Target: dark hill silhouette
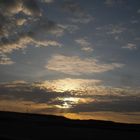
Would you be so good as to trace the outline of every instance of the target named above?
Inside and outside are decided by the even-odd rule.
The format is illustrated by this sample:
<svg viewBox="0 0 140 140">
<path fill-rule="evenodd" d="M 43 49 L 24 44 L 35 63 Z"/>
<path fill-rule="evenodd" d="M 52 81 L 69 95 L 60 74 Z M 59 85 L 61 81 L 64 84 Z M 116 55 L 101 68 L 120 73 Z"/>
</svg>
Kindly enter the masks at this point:
<svg viewBox="0 0 140 140">
<path fill-rule="evenodd" d="M 2 139 L 7 140 L 42 140 L 63 139 L 67 140 L 72 139 L 90 140 L 103 139 L 110 139 L 114 140 L 123 139 L 140 139 L 140 124 L 129 124 L 117 123 L 109 121 L 91 120 L 71 120 L 61 116 L 45 115 L 30 114 L 22 113 L 8 112 L 4 112 L 0 111 L 0 140 Z"/>
</svg>

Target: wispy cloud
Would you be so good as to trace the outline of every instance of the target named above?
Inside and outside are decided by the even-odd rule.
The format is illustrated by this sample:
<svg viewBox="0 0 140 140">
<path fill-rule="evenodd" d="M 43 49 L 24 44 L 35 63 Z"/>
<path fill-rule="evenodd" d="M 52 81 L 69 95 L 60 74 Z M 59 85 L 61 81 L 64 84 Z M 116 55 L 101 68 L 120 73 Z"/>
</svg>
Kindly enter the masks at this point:
<svg viewBox="0 0 140 140">
<path fill-rule="evenodd" d="M 60 43 L 56 41 L 52 40 L 38 41 L 32 40 L 31 44 L 32 43 L 33 43 L 37 46 L 40 47 L 44 46 L 43 47 L 55 46 L 53 47 L 60 47 L 64 46 Z"/>
<path fill-rule="evenodd" d="M 127 33 L 131 34 L 131 32 L 134 32 L 132 30 L 128 28 L 126 24 L 121 24 L 122 23 L 118 24 L 109 24 L 101 26 L 96 27 L 96 33 L 95 31 L 96 36 L 100 37 L 100 40 L 99 45 L 100 43 L 106 41 L 104 42 L 108 42 L 112 41 L 111 42 L 115 40 L 116 41 L 122 41 L 123 35 L 125 34 L 129 34 Z M 117 42 L 113 43 L 116 44 L 116 43 Z"/>
<path fill-rule="evenodd" d="M 27 47 L 27 43 L 28 45 L 31 41 L 31 38 L 29 37 L 24 36 L 16 40 L 9 40 L 6 38 L 2 38 L 0 44 L 1 45 L 0 52 L 7 54 L 5 53 L 11 53 L 16 50 L 23 49 L 25 49 Z"/>
<path fill-rule="evenodd" d="M 100 73 L 116 69 L 116 68 L 120 68 L 123 67 L 123 64 L 117 63 L 112 63 L 108 64 L 99 62 L 99 60 L 92 58 L 81 58 L 77 56 L 73 56 L 69 57 L 71 56 L 59 55 L 60 54 L 56 55 L 55 55 L 50 58 L 52 59 L 50 59 L 45 67 L 50 70 L 52 70 L 64 73 L 66 74 L 75 75 L 89 74 L 96 73 Z"/>
<path fill-rule="evenodd" d="M 81 23 L 86 24 L 92 21 L 93 20 L 95 19 L 90 15 L 85 15 L 87 16 L 76 18 L 77 17 L 73 18 L 69 18 L 69 22 L 70 21 L 74 23 Z"/>
<path fill-rule="evenodd" d="M 56 0 L 42 0 L 40 1 L 48 3 L 52 3 Z"/>
<path fill-rule="evenodd" d="M 113 6 L 115 4 L 115 0 L 105 0 L 105 4 L 109 6 Z"/>
<path fill-rule="evenodd" d="M 80 49 L 86 52 L 93 52 L 93 48 L 89 47 L 83 47 Z"/>
<path fill-rule="evenodd" d="M 7 55 L 3 54 L 0 53 L 0 64 L 3 65 L 9 65 L 14 64 L 14 63 Z"/>
<path fill-rule="evenodd" d="M 8 42 L 8 40 L 4 40 L 1 44 L 2 48 L 1 46 L 0 51 L 1 52 L 5 54 L 12 53 L 13 51 L 22 49 L 22 50 L 26 48 L 29 44 L 33 44 L 38 47 L 45 46 L 43 47 L 53 46 L 60 47 L 63 45 L 58 42 L 53 40 L 36 40 L 30 37 L 26 36 L 21 38 L 20 39 L 15 41 L 14 43 L 14 41 Z M 5 41 L 7 42 L 4 42 Z"/>
<path fill-rule="evenodd" d="M 132 43 L 129 43 L 121 48 L 131 50 L 136 50 L 137 49 L 137 45 Z"/>
<path fill-rule="evenodd" d="M 110 25 L 106 25 L 101 27 L 97 27 L 96 30 L 101 32 L 105 32 L 106 34 L 113 35 L 117 35 L 122 33 L 127 30 L 126 27 L 122 26 L 124 25 L 118 24 L 119 25 L 112 24 L 108 24 Z"/>
<path fill-rule="evenodd" d="M 75 40 L 76 42 L 77 43 L 81 45 L 83 47 L 92 45 L 84 38 L 80 38 Z"/>
<path fill-rule="evenodd" d="M 1 63 L 0 64 L 4 65 L 9 64 L 7 65 L 11 64 L 16 63 L 12 61 L 11 58 L 8 57 L 8 53 L 9 54 L 17 50 L 23 50 L 27 48 L 27 46 L 32 44 L 33 45 L 37 47 L 50 47 L 48 46 L 61 47 L 62 45 L 62 44 L 54 40 L 36 40 L 33 38 L 26 36 L 25 36 L 21 37 L 22 38 L 15 40 L 17 41 L 10 41 L 7 39 L 3 40 L 5 39 L 1 40 L 0 55 L 1 55 L 0 60 Z"/>
<path fill-rule="evenodd" d="M 110 7 L 111 7 L 117 4 L 121 4 L 125 1 L 123 0 L 105 0 L 105 4 Z"/>
<path fill-rule="evenodd" d="M 140 41 L 140 37 L 136 37 L 135 39 L 136 41 Z"/>
<path fill-rule="evenodd" d="M 139 10 L 138 8 L 137 13 L 140 14 L 140 9 Z"/>
<path fill-rule="evenodd" d="M 63 30 L 68 32 L 69 33 L 75 33 L 78 29 L 79 31 L 79 26 L 74 24 L 59 24 L 59 25 Z"/>
<path fill-rule="evenodd" d="M 69 17 L 69 21 L 73 22 L 74 23 L 81 23 L 85 24 L 90 22 L 95 19 L 93 18 L 94 17 L 87 13 L 86 10 L 82 7 L 78 3 L 70 1 L 67 1 L 63 3 L 62 8 L 63 10 L 72 14 L 74 16 L 70 18 Z"/>
<path fill-rule="evenodd" d="M 85 38 L 81 38 L 77 39 L 74 41 L 82 47 L 81 50 L 85 51 L 86 52 L 92 52 L 93 51 L 92 44 Z"/>
</svg>

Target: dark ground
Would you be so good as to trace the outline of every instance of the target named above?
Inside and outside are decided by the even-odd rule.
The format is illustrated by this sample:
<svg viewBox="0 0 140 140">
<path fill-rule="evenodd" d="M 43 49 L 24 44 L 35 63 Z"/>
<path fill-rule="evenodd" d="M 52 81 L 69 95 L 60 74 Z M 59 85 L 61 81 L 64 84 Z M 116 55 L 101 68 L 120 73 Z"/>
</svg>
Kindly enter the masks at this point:
<svg viewBox="0 0 140 140">
<path fill-rule="evenodd" d="M 140 124 L 128 124 L 116 123 L 108 121 L 86 120 L 73 120 L 67 119 L 59 116 L 45 115 L 27 114 L 23 113 L 5 112 L 0 112 L 0 140 L 50 140 L 54 139 L 63 140 L 61 139 L 70 140 L 92 140 L 103 139 L 107 140 L 109 139 L 113 140 L 126 139 L 126 140 L 131 139 L 136 140 L 136 139 L 140 140 Z"/>
</svg>

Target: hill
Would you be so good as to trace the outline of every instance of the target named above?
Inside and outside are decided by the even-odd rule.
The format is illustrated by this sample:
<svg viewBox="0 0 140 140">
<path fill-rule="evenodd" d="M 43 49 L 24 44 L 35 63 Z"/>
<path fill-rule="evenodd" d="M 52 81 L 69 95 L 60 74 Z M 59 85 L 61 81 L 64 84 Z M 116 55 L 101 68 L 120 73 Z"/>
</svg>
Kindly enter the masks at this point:
<svg viewBox="0 0 140 140">
<path fill-rule="evenodd" d="M 28 114 L 24 113 L 8 112 L 4 112 L 0 111 L 0 140 L 2 139 L 7 140 L 41 140 L 64 139 L 68 140 L 77 139 L 86 140 L 107 139 L 111 139 L 115 140 L 122 139 L 140 139 L 140 124 L 129 124 L 117 123 L 109 121 L 91 120 L 71 120 L 61 116 L 46 115 Z"/>
</svg>

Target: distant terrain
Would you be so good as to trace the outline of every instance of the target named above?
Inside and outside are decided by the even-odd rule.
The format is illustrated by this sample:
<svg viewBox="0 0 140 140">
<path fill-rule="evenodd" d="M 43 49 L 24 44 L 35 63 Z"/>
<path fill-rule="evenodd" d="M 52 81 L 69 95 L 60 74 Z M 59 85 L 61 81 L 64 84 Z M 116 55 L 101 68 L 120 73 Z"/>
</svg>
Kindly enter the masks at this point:
<svg viewBox="0 0 140 140">
<path fill-rule="evenodd" d="M 110 139 L 114 140 L 123 139 L 134 139 L 132 140 L 140 139 L 140 124 L 129 124 L 117 123 L 109 121 L 87 120 L 71 120 L 61 116 L 45 115 L 30 114 L 22 113 L 8 112 L 4 112 L 0 111 L 0 139 L 7 140 L 42 140 L 63 139 L 68 140 L 79 139 L 83 140 Z"/>
</svg>

